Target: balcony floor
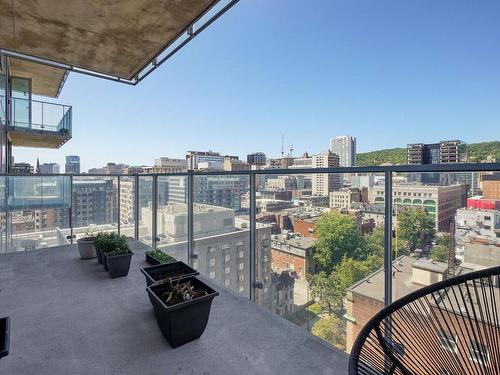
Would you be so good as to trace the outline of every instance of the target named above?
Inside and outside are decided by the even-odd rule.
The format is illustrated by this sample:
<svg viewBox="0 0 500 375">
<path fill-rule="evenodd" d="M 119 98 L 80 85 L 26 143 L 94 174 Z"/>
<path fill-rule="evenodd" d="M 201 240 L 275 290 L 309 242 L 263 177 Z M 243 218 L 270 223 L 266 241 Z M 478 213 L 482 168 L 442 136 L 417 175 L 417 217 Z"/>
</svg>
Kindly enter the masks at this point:
<svg viewBox="0 0 500 375">
<path fill-rule="evenodd" d="M 308 333 L 250 301 L 216 286 L 221 295 L 215 298 L 207 328 L 201 339 L 172 350 L 159 331 L 145 288 L 145 280 L 139 269 L 145 266 L 144 256 L 145 246 L 132 240 L 130 245 L 135 253 L 128 278 L 112 279 L 95 260 L 80 260 L 76 245 L 0 255 L 0 316 L 10 315 L 12 324 L 11 346 L 10 355 L 0 361 L 0 373 L 21 375 L 34 373 L 42 375 L 133 374 L 212 374 L 216 375 L 231 374 L 347 374 L 347 355 L 321 341 Z"/>
</svg>

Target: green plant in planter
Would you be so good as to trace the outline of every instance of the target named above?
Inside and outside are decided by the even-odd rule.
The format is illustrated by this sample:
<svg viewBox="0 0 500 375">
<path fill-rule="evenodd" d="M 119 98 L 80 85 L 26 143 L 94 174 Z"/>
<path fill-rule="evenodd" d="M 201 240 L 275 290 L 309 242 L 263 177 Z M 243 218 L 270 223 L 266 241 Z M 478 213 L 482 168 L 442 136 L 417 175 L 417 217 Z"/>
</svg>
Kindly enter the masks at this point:
<svg viewBox="0 0 500 375">
<path fill-rule="evenodd" d="M 120 255 L 126 254 L 130 252 L 130 249 L 127 242 L 126 236 L 115 233 L 100 232 L 96 236 L 95 244 L 97 249 L 102 253 L 102 259 L 105 269 L 107 269 L 106 257 L 115 252 L 120 251 Z"/>
<path fill-rule="evenodd" d="M 146 254 L 148 256 L 159 262 L 159 264 L 166 264 L 171 263 L 176 261 L 176 259 L 160 250 L 153 250 L 151 251 L 147 251 Z"/>
</svg>

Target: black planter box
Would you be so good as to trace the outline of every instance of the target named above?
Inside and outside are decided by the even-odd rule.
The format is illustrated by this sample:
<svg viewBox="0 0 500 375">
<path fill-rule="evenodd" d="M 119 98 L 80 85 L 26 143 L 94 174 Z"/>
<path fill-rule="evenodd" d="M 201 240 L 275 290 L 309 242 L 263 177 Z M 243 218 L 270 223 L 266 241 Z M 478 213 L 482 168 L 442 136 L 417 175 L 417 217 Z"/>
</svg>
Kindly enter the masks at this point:
<svg viewBox="0 0 500 375">
<path fill-rule="evenodd" d="M 146 279 L 147 286 L 150 286 L 151 284 L 161 280 L 161 274 L 172 273 L 176 274 L 180 272 L 183 274 L 170 277 L 172 279 L 177 279 L 181 277 L 194 276 L 200 273 L 182 262 L 178 261 L 179 262 L 174 262 L 165 264 L 161 264 L 153 266 L 142 268 L 141 271 L 144 275 Z"/>
<path fill-rule="evenodd" d="M 146 262 L 150 264 L 151 265 L 156 265 L 160 264 L 160 262 L 146 253 Z"/>
<path fill-rule="evenodd" d="M 193 300 L 184 302 L 171 306 L 167 306 L 160 300 L 159 296 L 171 287 L 167 284 L 157 284 L 147 287 L 147 291 L 154 308 L 156 319 L 159 327 L 163 335 L 172 347 L 174 348 L 199 338 L 203 333 L 207 325 L 213 298 L 220 294 L 193 276 L 180 279 L 186 281 L 190 280 L 194 285 L 203 287 L 208 293 L 206 296 L 200 297 Z"/>
<path fill-rule="evenodd" d="M 10 319 L 9 317 L 5 317 L 0 319 L 0 358 L 7 356 L 9 354 L 10 340 Z"/>
<path fill-rule="evenodd" d="M 99 264 L 103 264 L 103 253 L 101 249 L 99 249 L 96 245 L 96 251 L 97 259 Z"/>
<path fill-rule="evenodd" d="M 107 261 L 107 256 L 105 252 L 103 250 L 102 253 L 102 263 L 104 267 L 105 271 L 109 271 Z"/>
<path fill-rule="evenodd" d="M 113 256 L 105 255 L 105 263 L 109 272 L 110 277 L 113 278 L 124 277 L 128 275 L 130 267 L 131 259 L 134 253 L 130 252 L 124 255 L 119 255 Z"/>
</svg>

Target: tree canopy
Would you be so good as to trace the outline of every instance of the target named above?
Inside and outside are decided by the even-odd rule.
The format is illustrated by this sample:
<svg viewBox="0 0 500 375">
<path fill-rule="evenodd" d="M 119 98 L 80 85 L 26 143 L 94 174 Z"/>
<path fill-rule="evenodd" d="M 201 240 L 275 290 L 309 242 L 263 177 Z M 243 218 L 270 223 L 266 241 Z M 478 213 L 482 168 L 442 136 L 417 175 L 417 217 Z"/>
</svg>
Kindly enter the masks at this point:
<svg viewBox="0 0 500 375">
<path fill-rule="evenodd" d="M 435 235 L 435 226 L 434 219 L 422 208 L 419 207 L 414 209 L 408 209 L 401 212 L 398 216 L 397 226 L 398 242 L 399 242 L 398 247 L 401 245 L 410 251 L 413 251 L 418 248 L 422 249 L 429 248 Z"/>
<path fill-rule="evenodd" d="M 362 240 L 356 220 L 353 217 L 335 212 L 330 212 L 323 215 L 317 223 L 316 230 L 316 234 L 317 238 L 314 258 L 322 268 L 322 269 L 328 273 L 341 261 L 344 256 L 356 259 L 366 258 L 366 254 L 362 246 Z"/>
</svg>

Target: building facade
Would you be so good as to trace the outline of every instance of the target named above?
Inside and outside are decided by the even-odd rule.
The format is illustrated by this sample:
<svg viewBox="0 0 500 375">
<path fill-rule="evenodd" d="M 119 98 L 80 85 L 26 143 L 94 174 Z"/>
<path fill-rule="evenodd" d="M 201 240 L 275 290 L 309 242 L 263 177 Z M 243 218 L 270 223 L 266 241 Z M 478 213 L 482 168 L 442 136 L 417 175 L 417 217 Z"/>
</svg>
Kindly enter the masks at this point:
<svg viewBox="0 0 500 375">
<path fill-rule="evenodd" d="M 80 157 L 76 155 L 68 155 L 67 157 L 66 155 L 65 172 L 67 174 L 79 174 L 80 172 Z"/>
<path fill-rule="evenodd" d="M 329 196 L 330 192 L 340 189 L 342 185 L 341 180 L 341 176 L 338 174 L 317 173 L 312 175 L 312 194 L 319 196 Z M 340 162 L 338 155 L 330 151 L 318 154 L 313 156 L 313 168 L 329 168 L 338 167 Z"/>
<path fill-rule="evenodd" d="M 448 186 L 430 185 L 426 185 L 415 183 L 410 183 L 406 184 L 396 184 L 392 186 L 393 194 L 393 206 L 412 207 L 422 207 L 432 217 L 436 224 L 436 231 L 449 232 L 457 210 L 462 207 L 466 206 L 466 190 L 465 186 L 460 184 Z M 377 185 L 369 190 L 369 201 L 378 204 L 384 204 L 385 199 L 384 196 L 385 185 Z"/>
<path fill-rule="evenodd" d="M 356 138 L 351 136 L 339 136 L 334 138 L 330 142 L 330 151 L 334 153 L 339 156 L 339 165 L 342 167 L 351 167 L 356 165 Z"/>
</svg>

